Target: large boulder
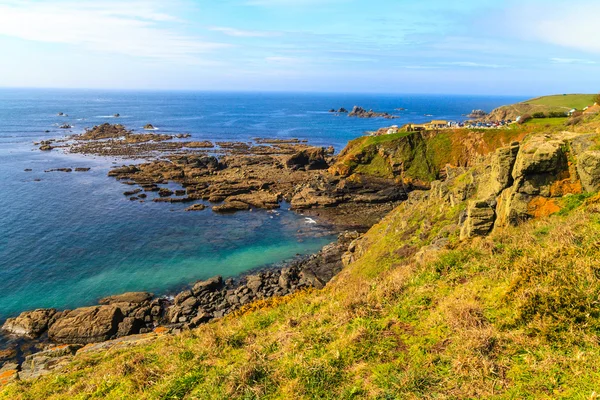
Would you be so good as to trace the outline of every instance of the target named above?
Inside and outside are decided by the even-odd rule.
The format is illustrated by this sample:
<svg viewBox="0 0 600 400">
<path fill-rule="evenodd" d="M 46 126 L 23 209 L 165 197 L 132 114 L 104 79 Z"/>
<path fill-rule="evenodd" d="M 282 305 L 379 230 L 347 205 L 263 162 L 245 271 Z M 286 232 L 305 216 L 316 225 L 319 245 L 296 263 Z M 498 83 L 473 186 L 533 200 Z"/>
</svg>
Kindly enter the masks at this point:
<svg viewBox="0 0 600 400">
<path fill-rule="evenodd" d="M 36 309 L 36 310 L 24 312 L 15 318 L 9 318 L 2 327 L 2 330 L 14 335 L 27 337 L 33 339 L 37 338 L 47 330 L 49 325 L 56 313 L 56 309 Z"/>
<path fill-rule="evenodd" d="M 296 170 L 297 169 L 303 168 L 307 170 L 326 169 L 329 167 L 325 158 L 326 152 L 324 148 L 314 147 L 312 148 L 304 149 L 296 153 L 288 158 L 285 163 L 288 168 Z"/>
<path fill-rule="evenodd" d="M 115 336 L 118 330 L 119 323 L 123 321 L 124 316 L 120 308 L 114 305 L 102 305 L 76 309 L 72 311 L 65 311 L 50 327 L 48 331 L 49 337 L 52 340 L 59 343 L 91 343 L 104 341 L 110 339 Z"/>
<path fill-rule="evenodd" d="M 595 192 L 600 190 L 600 151 L 596 150 L 587 151 L 577 156 L 577 169 L 583 188 L 587 192 Z"/>
<path fill-rule="evenodd" d="M 481 181 L 479 190 L 481 197 L 485 199 L 498 196 L 503 190 L 511 186 L 513 182 L 512 172 L 519 152 L 519 143 L 513 143 L 511 146 L 500 148 L 493 154 L 490 165 L 489 179 Z"/>
<path fill-rule="evenodd" d="M 464 239 L 476 236 L 484 236 L 490 233 L 494 225 L 496 214 L 494 208 L 485 201 L 475 201 L 470 203 L 467 210 L 467 214 L 465 222 L 461 230 L 461 239 Z"/>
<path fill-rule="evenodd" d="M 193 287 L 191 291 L 195 297 L 204 292 L 210 292 L 223 288 L 223 280 L 221 276 L 216 276 L 204 281 L 198 281 Z"/>
</svg>

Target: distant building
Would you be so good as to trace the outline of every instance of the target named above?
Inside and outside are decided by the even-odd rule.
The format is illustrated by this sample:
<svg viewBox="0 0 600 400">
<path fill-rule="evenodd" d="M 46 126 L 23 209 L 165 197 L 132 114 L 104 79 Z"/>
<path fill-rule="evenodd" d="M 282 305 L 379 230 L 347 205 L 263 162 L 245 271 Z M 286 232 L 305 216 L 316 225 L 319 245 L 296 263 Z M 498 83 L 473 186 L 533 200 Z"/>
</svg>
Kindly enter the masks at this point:
<svg viewBox="0 0 600 400">
<path fill-rule="evenodd" d="M 444 120 L 432 120 L 430 123 L 426 124 L 428 130 L 429 129 L 439 129 L 448 127 L 448 121 Z"/>
</svg>

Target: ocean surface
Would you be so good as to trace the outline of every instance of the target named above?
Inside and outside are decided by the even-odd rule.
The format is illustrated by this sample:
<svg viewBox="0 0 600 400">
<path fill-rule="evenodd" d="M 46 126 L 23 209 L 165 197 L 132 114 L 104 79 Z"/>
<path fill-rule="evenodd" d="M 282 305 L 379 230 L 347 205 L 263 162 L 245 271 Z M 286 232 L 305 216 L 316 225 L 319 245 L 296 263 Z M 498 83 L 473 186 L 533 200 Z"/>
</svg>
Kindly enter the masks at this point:
<svg viewBox="0 0 600 400">
<path fill-rule="evenodd" d="M 59 151 L 39 152 L 32 142 L 81 132 L 87 127 L 106 122 L 119 123 L 139 131 L 146 123 L 152 123 L 160 133 L 188 133 L 198 140 L 250 140 L 257 137 L 306 139 L 313 145 L 334 145 L 338 152 L 349 140 L 384 126 L 440 119 L 460 120 L 473 109 L 490 110 L 498 106 L 519 101 L 524 98 L 402 95 L 380 95 L 154 92 L 127 92 L 88 90 L 54 90 L 0 89 L 0 322 L 25 310 L 43 307 L 70 308 L 93 304 L 101 297 L 128 291 L 149 291 L 158 295 L 167 294 L 195 281 L 219 274 L 225 277 L 234 277 L 250 270 L 288 260 L 298 255 L 313 253 L 335 239 L 330 230 L 284 208 L 275 212 L 255 211 L 222 216 L 210 212 L 184 212 L 185 205 L 130 202 L 122 193 L 129 188 L 106 175 L 110 167 L 126 161 L 107 158 L 63 154 Z M 360 119 L 328 113 L 331 108 L 351 108 L 355 105 L 400 115 L 398 120 Z M 43 172 L 49 168 L 92 167 L 90 172 Z M 63 122 L 74 126 L 70 133 L 58 128 Z M 115 113 L 122 115 L 117 119 L 110 117 Z M 61 111 L 68 117 L 56 116 Z"/>
</svg>

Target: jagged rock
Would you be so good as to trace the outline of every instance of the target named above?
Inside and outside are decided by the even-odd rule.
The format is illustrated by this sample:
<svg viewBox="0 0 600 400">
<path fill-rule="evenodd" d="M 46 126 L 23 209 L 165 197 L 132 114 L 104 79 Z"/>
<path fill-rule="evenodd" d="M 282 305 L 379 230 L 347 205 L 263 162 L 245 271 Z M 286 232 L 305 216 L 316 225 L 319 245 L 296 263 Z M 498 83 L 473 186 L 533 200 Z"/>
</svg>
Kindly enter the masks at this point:
<svg viewBox="0 0 600 400">
<path fill-rule="evenodd" d="M 144 125 L 143 129 L 146 130 L 155 130 L 155 127 L 151 124 L 147 124 L 145 125 Z"/>
<path fill-rule="evenodd" d="M 311 148 L 302 150 L 289 157 L 286 161 L 286 166 L 291 169 L 296 170 L 294 169 L 304 168 L 308 170 L 326 169 L 329 167 L 325 158 L 325 148 Z"/>
<path fill-rule="evenodd" d="M 48 331 L 49 337 L 52 340 L 59 343 L 90 343 L 104 341 L 109 339 L 117 333 L 119 323 L 123 320 L 124 316 L 120 308 L 113 305 L 103 305 L 99 306 L 86 307 L 64 312 L 50 327 Z"/>
<path fill-rule="evenodd" d="M 206 291 L 210 292 L 219 289 L 223 286 L 223 280 L 221 276 L 216 276 L 204 281 L 200 281 L 195 284 L 191 290 L 194 296 L 198 296 L 201 292 Z"/>
<path fill-rule="evenodd" d="M 485 236 L 490 233 L 494 225 L 496 214 L 494 208 L 486 201 L 473 201 L 468 206 L 466 219 L 461 230 L 461 240 L 464 239 L 476 236 Z"/>
<path fill-rule="evenodd" d="M 479 190 L 483 198 L 496 197 L 505 189 L 512 185 L 513 181 L 512 173 L 519 150 L 519 143 L 513 143 L 511 146 L 502 148 L 496 150 L 492 157 L 491 164 L 491 170 L 489 180 L 482 180 L 480 183 L 480 188 Z"/>
<path fill-rule="evenodd" d="M 118 337 L 122 337 L 140 333 L 140 329 L 144 326 L 144 321 L 141 319 L 133 317 L 125 317 L 118 325 L 116 336 Z"/>
<path fill-rule="evenodd" d="M 56 309 L 35 309 L 37 310 L 23 312 L 17 318 L 9 318 L 2 327 L 2 330 L 18 336 L 23 336 L 34 339 L 38 337 L 45 332 L 56 313 Z"/>
<path fill-rule="evenodd" d="M 371 118 L 382 117 L 388 119 L 393 119 L 398 117 L 389 114 L 386 112 L 375 112 L 372 110 L 368 110 L 368 111 L 363 108 L 355 105 L 348 115 L 348 116 L 352 117 L 365 118 Z"/>
<path fill-rule="evenodd" d="M 247 287 L 255 293 L 258 293 L 263 284 L 262 276 L 258 275 L 250 275 L 246 277 L 246 282 L 247 280 L 246 287 Z"/>
<path fill-rule="evenodd" d="M 199 326 L 199 325 L 207 322 L 214 318 L 212 314 L 204 312 L 201 312 L 200 314 L 190 320 L 189 327 L 192 328 Z"/>
</svg>

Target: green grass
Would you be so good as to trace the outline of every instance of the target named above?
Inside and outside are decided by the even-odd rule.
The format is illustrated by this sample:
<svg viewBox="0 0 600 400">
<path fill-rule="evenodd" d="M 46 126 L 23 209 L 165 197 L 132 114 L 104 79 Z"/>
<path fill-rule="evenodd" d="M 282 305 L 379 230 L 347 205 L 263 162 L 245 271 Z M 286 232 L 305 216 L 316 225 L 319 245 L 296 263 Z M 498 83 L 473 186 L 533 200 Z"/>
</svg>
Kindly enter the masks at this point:
<svg viewBox="0 0 600 400">
<path fill-rule="evenodd" d="M 528 121 L 523 125 L 545 127 L 557 127 L 562 126 L 564 127 L 569 118 L 565 117 L 566 118 L 535 118 Z"/>
<path fill-rule="evenodd" d="M 587 106 L 593 105 L 595 94 L 567 94 L 565 95 L 555 95 L 539 97 L 522 102 L 525 103 L 558 108 L 570 109 L 575 108 L 580 110 Z"/>
</svg>

